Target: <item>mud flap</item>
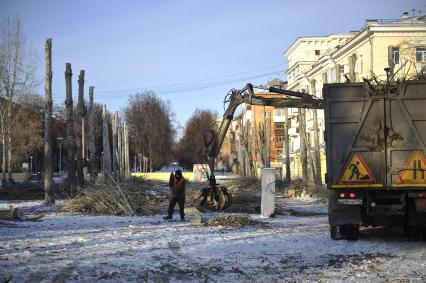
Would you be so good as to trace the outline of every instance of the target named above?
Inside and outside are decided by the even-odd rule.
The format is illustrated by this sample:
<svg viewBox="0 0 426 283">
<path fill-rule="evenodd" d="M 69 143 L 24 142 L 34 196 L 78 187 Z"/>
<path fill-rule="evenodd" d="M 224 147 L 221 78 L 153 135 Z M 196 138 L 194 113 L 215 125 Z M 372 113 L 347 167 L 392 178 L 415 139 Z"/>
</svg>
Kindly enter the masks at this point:
<svg viewBox="0 0 426 283">
<path fill-rule="evenodd" d="M 328 192 L 328 207 L 329 223 L 332 227 L 336 226 L 349 225 L 361 225 L 361 207 L 358 205 L 344 205 L 338 204 L 338 192 L 330 190 Z"/>
</svg>

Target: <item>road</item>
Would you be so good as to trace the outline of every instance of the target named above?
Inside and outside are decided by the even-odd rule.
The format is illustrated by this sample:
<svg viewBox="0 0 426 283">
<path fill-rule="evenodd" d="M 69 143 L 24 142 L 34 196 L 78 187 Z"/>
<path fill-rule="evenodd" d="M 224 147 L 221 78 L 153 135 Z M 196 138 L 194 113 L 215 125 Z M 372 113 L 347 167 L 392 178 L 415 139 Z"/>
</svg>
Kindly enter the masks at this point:
<svg viewBox="0 0 426 283">
<path fill-rule="evenodd" d="M 189 211 L 188 222 L 164 222 L 161 216 L 126 217 L 83 216 L 58 211 L 59 206 L 45 216 L 41 222 L 19 222 L 0 225 L 0 282 L 75 281 L 91 282 L 101 280 L 108 282 L 126 281 L 219 282 L 285 282 L 289 281 L 342 282 L 354 281 L 361 282 L 426 282 L 426 243 L 408 240 L 399 229 L 378 228 L 362 230 L 358 241 L 334 241 L 329 238 L 325 205 L 311 199 L 279 199 L 279 205 L 283 214 L 267 220 L 255 215 L 250 216 L 266 225 L 237 228 L 217 227 L 207 227 L 200 225 L 198 216 Z M 33 213 L 47 208 L 37 202 L 24 202 L 17 205 Z M 213 213 L 202 215 L 203 219 L 218 217 L 224 214 Z M 8 207 L 8 202 L 1 202 L 0 208 Z"/>
</svg>

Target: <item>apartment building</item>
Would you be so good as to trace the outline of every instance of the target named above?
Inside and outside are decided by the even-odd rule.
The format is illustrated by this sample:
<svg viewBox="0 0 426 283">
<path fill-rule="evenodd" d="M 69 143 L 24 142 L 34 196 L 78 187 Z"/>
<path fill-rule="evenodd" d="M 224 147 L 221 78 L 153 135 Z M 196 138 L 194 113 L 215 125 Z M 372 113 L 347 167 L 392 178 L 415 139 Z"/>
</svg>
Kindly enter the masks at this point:
<svg viewBox="0 0 426 283">
<path fill-rule="evenodd" d="M 426 58 L 426 16 L 410 17 L 404 12 L 401 18 L 392 20 L 367 20 L 363 28 L 359 31 L 354 31 L 340 35 L 314 36 L 299 37 L 283 54 L 288 59 L 289 67 L 287 71 L 288 83 L 287 90 L 298 91 L 305 91 L 318 97 L 322 97 L 322 86 L 326 83 L 336 83 L 348 81 L 360 81 L 364 78 L 370 78 L 374 75 L 380 79 L 386 79 L 384 68 L 390 67 L 396 78 L 413 76 L 425 70 Z M 291 173 L 293 178 L 301 176 L 299 121 L 298 120 L 298 109 L 289 109 L 289 122 Z M 319 135 L 322 146 L 322 172 L 325 173 L 324 134 L 324 114 L 322 110 L 317 110 L 320 131 Z M 308 145 L 313 143 L 313 110 L 307 110 L 306 120 Z"/>
</svg>

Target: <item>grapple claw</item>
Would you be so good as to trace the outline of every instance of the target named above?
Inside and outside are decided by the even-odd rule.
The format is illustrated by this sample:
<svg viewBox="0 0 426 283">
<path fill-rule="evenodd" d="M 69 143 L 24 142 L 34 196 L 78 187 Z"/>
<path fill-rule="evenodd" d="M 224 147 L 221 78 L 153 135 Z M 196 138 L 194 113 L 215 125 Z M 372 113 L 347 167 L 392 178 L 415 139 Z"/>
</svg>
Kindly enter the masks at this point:
<svg viewBox="0 0 426 283">
<path fill-rule="evenodd" d="M 228 208 L 232 203 L 232 197 L 225 186 L 209 186 L 204 188 L 203 187 L 201 194 L 194 200 L 194 204 L 197 209 L 202 212 L 211 211 L 222 211 Z"/>
</svg>

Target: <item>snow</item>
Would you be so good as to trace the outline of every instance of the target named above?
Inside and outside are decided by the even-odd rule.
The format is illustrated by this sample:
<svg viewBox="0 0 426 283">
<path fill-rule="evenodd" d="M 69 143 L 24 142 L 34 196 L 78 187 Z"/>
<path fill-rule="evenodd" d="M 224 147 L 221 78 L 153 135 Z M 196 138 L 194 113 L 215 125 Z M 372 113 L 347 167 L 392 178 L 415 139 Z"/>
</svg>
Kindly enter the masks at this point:
<svg viewBox="0 0 426 283">
<path fill-rule="evenodd" d="M 252 219 L 265 222 L 269 225 L 239 228 L 205 227 L 191 222 L 198 216 L 188 215 L 188 222 L 164 222 L 161 216 L 132 217 L 86 216 L 60 212 L 60 204 L 53 208 L 36 201 L 12 203 L 28 212 L 51 211 L 39 222 L 11 222 L 14 226 L 0 226 L 0 281 L 22 282 L 35 281 L 83 281 L 87 282 L 100 281 L 108 282 L 127 281 L 131 282 L 148 281 L 197 282 L 201 281 L 222 282 L 308 281 L 339 282 L 355 281 L 359 282 L 380 281 L 426 282 L 426 243 L 413 241 L 404 238 L 400 230 L 379 228 L 363 230 L 358 241 L 334 241 L 330 239 L 325 205 L 314 199 L 284 199 L 279 205 L 304 214 L 291 213 L 267 219 L 251 214 Z M 208 213 L 203 218 L 222 216 L 222 213 Z M 11 202 L 1 201 L 0 208 L 8 208 Z"/>
</svg>

